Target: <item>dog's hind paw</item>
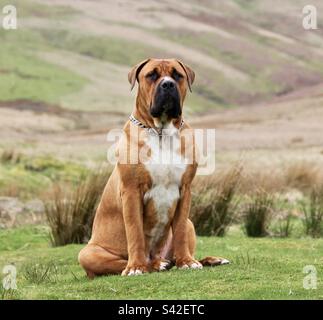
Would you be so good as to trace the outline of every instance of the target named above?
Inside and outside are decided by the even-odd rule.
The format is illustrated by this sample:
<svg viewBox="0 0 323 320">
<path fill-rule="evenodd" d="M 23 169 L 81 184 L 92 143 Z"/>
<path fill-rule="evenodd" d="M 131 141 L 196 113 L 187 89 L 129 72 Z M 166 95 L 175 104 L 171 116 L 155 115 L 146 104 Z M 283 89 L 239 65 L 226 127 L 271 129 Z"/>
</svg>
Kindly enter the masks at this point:
<svg viewBox="0 0 323 320">
<path fill-rule="evenodd" d="M 230 264 L 230 261 L 224 258 L 219 257 L 215 257 L 209 256 L 199 261 L 203 266 L 216 266 Z"/>
</svg>

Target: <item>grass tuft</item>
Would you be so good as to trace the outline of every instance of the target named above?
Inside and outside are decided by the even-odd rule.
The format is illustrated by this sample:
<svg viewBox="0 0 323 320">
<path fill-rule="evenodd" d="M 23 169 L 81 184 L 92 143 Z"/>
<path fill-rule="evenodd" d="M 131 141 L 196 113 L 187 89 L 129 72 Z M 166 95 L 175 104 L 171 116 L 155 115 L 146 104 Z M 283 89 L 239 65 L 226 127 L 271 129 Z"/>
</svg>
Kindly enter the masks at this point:
<svg viewBox="0 0 323 320">
<path fill-rule="evenodd" d="M 57 282 L 58 273 L 58 269 L 56 265 L 52 262 L 48 262 L 50 263 L 36 263 L 26 264 L 23 269 L 23 275 L 26 280 L 31 283 L 36 284 L 40 284 L 44 282 L 48 282 L 55 283 Z"/>
<path fill-rule="evenodd" d="M 304 218 L 303 222 L 304 222 L 305 231 L 306 235 L 309 235 L 315 238 L 321 237 L 323 234 L 323 186 L 319 187 L 314 187 L 310 195 L 310 199 L 308 204 L 303 204 Z"/>
<path fill-rule="evenodd" d="M 17 164 L 21 161 L 22 157 L 22 154 L 16 150 L 12 148 L 10 149 L 5 149 L 1 152 L 0 159 L 0 163 L 5 164 Z"/>
<path fill-rule="evenodd" d="M 272 213 L 272 209 L 274 205 L 274 201 L 272 195 L 260 190 L 251 203 L 247 204 L 246 208 L 244 212 L 244 227 L 246 234 L 250 237 L 263 237 L 268 235 L 268 228 L 270 221 Z"/>
<path fill-rule="evenodd" d="M 292 222 L 293 217 L 291 213 L 287 212 L 289 213 L 283 214 L 281 214 L 277 219 L 274 230 L 274 235 L 279 237 L 282 238 L 286 238 L 290 236 L 293 230 L 294 226 L 293 221 Z"/>
<path fill-rule="evenodd" d="M 199 181 L 195 189 L 196 190 L 192 197 L 191 218 L 195 226 L 196 231 L 198 235 L 203 235 L 224 236 L 228 228 L 234 219 L 237 203 L 234 199 L 235 193 L 240 179 L 241 169 L 238 165 L 216 179 L 212 178 L 208 181 Z"/>
<path fill-rule="evenodd" d="M 52 246 L 60 246 L 73 243 L 84 243 L 90 238 L 94 216 L 97 206 L 106 183 L 108 179 L 109 173 L 107 170 L 100 170 L 91 174 L 85 180 L 81 182 L 77 188 L 71 191 L 67 192 L 57 185 L 53 190 L 53 200 L 46 203 L 45 208 L 46 217 L 51 230 L 50 234 Z"/>
<path fill-rule="evenodd" d="M 3 288 L 2 283 L 0 286 L 0 300 L 15 300 L 19 299 L 19 297 L 17 293 L 17 290 L 13 289 L 9 289 L 7 290 Z"/>
<path fill-rule="evenodd" d="M 319 175 L 320 171 L 318 167 L 309 162 L 298 162 L 291 165 L 286 169 L 285 173 L 285 177 L 286 181 L 285 184 L 290 188 L 295 188 L 302 191 L 306 191 L 311 190 L 312 186 L 318 184 Z"/>
</svg>

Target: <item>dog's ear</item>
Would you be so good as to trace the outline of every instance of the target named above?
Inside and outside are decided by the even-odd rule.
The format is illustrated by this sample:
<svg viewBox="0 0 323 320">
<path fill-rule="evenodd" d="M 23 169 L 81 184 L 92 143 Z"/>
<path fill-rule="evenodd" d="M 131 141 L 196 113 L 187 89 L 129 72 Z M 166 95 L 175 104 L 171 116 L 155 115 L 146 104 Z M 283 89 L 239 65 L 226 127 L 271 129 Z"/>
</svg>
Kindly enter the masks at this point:
<svg viewBox="0 0 323 320">
<path fill-rule="evenodd" d="M 195 78 L 195 74 L 193 70 L 190 67 L 183 63 L 179 60 L 176 61 L 181 65 L 184 70 L 187 77 L 188 86 L 190 91 L 192 92 L 191 86 L 193 83 Z"/>
<path fill-rule="evenodd" d="M 141 70 L 145 65 L 145 64 L 149 62 L 150 59 L 147 59 L 139 63 L 132 68 L 128 74 L 128 80 L 131 85 L 131 91 L 134 87 L 136 82 L 137 79 L 138 81 L 138 76 Z"/>
</svg>

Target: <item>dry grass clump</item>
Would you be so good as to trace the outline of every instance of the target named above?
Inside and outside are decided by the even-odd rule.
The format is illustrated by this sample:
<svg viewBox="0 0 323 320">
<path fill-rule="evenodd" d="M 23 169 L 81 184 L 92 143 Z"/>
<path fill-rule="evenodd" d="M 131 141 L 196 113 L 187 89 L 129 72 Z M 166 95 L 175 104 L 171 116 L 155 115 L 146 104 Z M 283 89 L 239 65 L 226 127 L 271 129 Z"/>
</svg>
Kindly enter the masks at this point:
<svg viewBox="0 0 323 320">
<path fill-rule="evenodd" d="M 271 168 L 267 167 L 261 168 L 247 168 L 245 167 L 242 174 L 241 179 L 239 186 L 238 193 L 245 195 L 249 195 L 251 196 L 258 193 L 260 190 L 269 193 L 282 192 L 285 186 L 284 182 L 284 178 L 280 170 L 276 168 Z"/>
<path fill-rule="evenodd" d="M 259 167 L 252 167 L 244 166 L 243 175 L 241 176 L 241 180 L 238 191 L 241 194 L 252 195 L 261 190 L 271 193 L 283 193 L 288 192 L 291 190 L 298 190 L 304 193 L 310 193 L 313 186 L 319 184 L 323 177 L 323 172 L 318 165 L 308 162 L 296 162 L 287 166 L 281 166 L 273 167 L 269 166 Z"/>
<path fill-rule="evenodd" d="M 5 149 L 1 152 L 0 157 L 0 163 L 7 164 L 18 164 L 21 160 L 22 158 L 22 154 L 18 151 L 12 148 L 10 149 Z"/>
<path fill-rule="evenodd" d="M 315 238 L 321 237 L 323 234 L 323 186 L 315 186 L 312 190 L 310 196 L 309 203 L 303 204 L 304 218 L 303 222 L 304 222 L 305 231 L 306 235 L 309 235 Z"/>
<path fill-rule="evenodd" d="M 90 238 L 94 216 L 99 201 L 110 173 L 110 171 L 101 169 L 93 173 L 83 181 L 81 181 L 76 189 L 68 190 L 64 190 L 59 186 L 54 187 L 52 195 L 52 200 L 46 203 L 45 208 L 46 217 L 51 230 L 50 237 L 53 246 L 59 246 L 74 243 L 84 243 Z"/>
<path fill-rule="evenodd" d="M 228 171 L 217 176 L 216 175 L 209 178 L 199 179 L 196 184 L 192 196 L 191 219 L 195 226 L 196 231 L 198 235 L 205 235 L 224 236 L 228 228 L 234 219 L 236 210 L 237 202 L 234 198 L 240 180 L 241 172 L 241 167 L 237 166 Z"/>
<path fill-rule="evenodd" d="M 312 163 L 308 162 L 300 162 L 289 165 L 286 169 L 285 167 L 284 171 L 285 185 L 290 188 L 294 188 L 302 191 L 307 192 L 311 190 L 313 186 L 318 184 L 321 176 L 320 168 L 316 165 Z"/>
<path fill-rule="evenodd" d="M 263 191 L 261 191 L 256 194 L 251 202 L 247 204 L 245 209 L 243 213 L 244 221 L 244 229 L 246 233 L 249 237 L 263 237 L 268 235 L 268 227 L 270 223 L 272 215 L 274 204 L 274 199 L 272 195 Z"/>
<path fill-rule="evenodd" d="M 281 237 L 286 237 L 290 236 L 295 227 L 293 218 L 299 219 L 299 216 L 293 216 L 291 212 L 299 211 L 299 204 L 305 201 L 304 212 L 305 216 L 304 221 L 306 234 L 316 237 L 323 236 L 323 188 L 315 187 L 323 181 L 323 172 L 318 165 L 307 162 L 300 162 L 289 165 L 274 167 L 269 166 L 261 167 L 249 167 L 245 163 L 242 173 L 241 166 L 226 170 L 225 173 L 218 172 L 209 177 L 199 177 L 193 190 L 191 218 L 199 235 L 215 235 L 224 236 L 228 227 L 233 221 L 238 223 L 242 222 L 247 235 L 253 237 L 261 237 L 269 235 L 269 225 L 275 228 L 273 235 Z M 281 203 L 281 208 L 276 207 Z M 236 200 L 239 199 L 239 207 Z M 244 199 L 252 199 L 251 202 Z"/>
</svg>

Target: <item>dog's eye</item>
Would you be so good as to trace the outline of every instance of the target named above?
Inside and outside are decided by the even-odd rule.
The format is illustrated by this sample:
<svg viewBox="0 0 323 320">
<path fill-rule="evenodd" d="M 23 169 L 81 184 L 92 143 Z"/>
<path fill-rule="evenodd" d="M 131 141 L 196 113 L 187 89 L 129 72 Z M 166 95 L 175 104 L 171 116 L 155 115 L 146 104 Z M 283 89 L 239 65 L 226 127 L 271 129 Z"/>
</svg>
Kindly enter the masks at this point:
<svg viewBox="0 0 323 320">
<path fill-rule="evenodd" d="M 153 72 L 149 72 L 146 76 L 147 78 L 153 81 L 155 81 L 159 78 L 159 74 L 155 71 L 151 71 Z"/>
<path fill-rule="evenodd" d="M 183 78 L 183 75 L 179 73 L 175 68 L 172 73 L 172 78 L 176 81 L 178 81 Z"/>
</svg>

